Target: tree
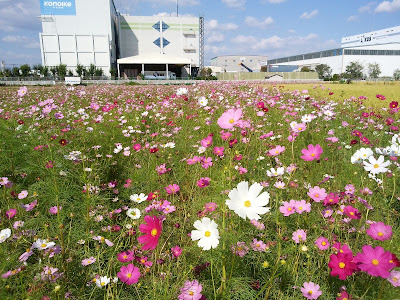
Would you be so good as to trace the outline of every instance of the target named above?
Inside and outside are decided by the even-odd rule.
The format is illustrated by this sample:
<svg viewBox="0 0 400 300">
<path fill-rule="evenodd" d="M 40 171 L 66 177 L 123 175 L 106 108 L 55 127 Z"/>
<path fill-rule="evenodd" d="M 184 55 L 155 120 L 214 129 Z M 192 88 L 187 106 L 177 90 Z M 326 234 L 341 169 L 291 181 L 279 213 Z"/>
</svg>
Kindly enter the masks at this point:
<svg viewBox="0 0 400 300">
<path fill-rule="evenodd" d="M 67 75 L 70 76 L 74 76 L 74 75 L 71 69 L 68 69 Z"/>
<path fill-rule="evenodd" d="M 300 71 L 301 72 L 310 72 L 311 71 L 309 67 L 305 66 L 303 66 Z"/>
<path fill-rule="evenodd" d="M 7 69 L 4 69 L 3 73 L 5 77 L 12 77 L 12 71 L 10 69 L 6 68 Z"/>
<path fill-rule="evenodd" d="M 95 76 L 99 76 L 97 77 L 103 76 L 104 72 L 102 68 L 96 68 L 95 71 Z"/>
<path fill-rule="evenodd" d="M 30 66 L 28 64 L 24 64 L 20 66 L 20 72 L 23 78 L 24 77 L 28 77 L 31 70 Z"/>
<path fill-rule="evenodd" d="M 393 75 L 394 79 L 396 80 L 400 80 L 400 69 L 395 69 Z"/>
<path fill-rule="evenodd" d="M 368 69 L 369 77 L 372 78 L 379 78 L 377 77 L 381 74 L 380 65 L 377 63 L 372 63 L 368 64 Z"/>
<path fill-rule="evenodd" d="M 116 78 L 117 74 L 117 69 L 113 67 L 110 69 L 110 73 L 112 78 Z"/>
<path fill-rule="evenodd" d="M 67 73 L 67 65 L 63 64 L 59 64 L 61 65 L 57 66 L 57 75 L 62 79 L 64 79 Z"/>
<path fill-rule="evenodd" d="M 41 67 L 43 66 L 39 66 L 42 68 L 39 68 L 39 71 L 43 77 L 47 77 L 49 74 L 49 68 L 47 66 Z"/>
<path fill-rule="evenodd" d="M 200 71 L 200 76 L 204 78 L 206 78 L 211 77 L 212 73 L 212 69 L 211 68 L 207 68 L 203 67 Z"/>
<path fill-rule="evenodd" d="M 331 77 L 332 69 L 328 66 L 330 65 L 324 64 L 320 64 L 315 67 L 315 71 L 317 72 L 319 78 L 322 79 L 326 79 Z"/>
<path fill-rule="evenodd" d="M 94 64 L 90 64 L 88 72 L 88 75 L 92 77 L 95 75 L 96 67 Z"/>
<path fill-rule="evenodd" d="M 351 79 L 360 79 L 364 77 L 364 76 L 363 72 L 364 68 L 360 62 L 351 62 L 350 64 L 346 66 L 345 77 Z"/>
<path fill-rule="evenodd" d="M 19 67 L 13 67 L 12 70 L 12 75 L 15 77 L 19 77 L 20 75 L 20 71 Z"/>
<path fill-rule="evenodd" d="M 35 76 L 39 75 L 39 71 L 40 65 L 33 65 L 33 68 L 32 68 L 34 72 L 34 76 Z"/>
<path fill-rule="evenodd" d="M 82 77 L 83 72 L 84 68 L 84 66 L 80 64 L 77 64 L 76 70 L 76 74 L 77 73 L 79 77 Z"/>
</svg>

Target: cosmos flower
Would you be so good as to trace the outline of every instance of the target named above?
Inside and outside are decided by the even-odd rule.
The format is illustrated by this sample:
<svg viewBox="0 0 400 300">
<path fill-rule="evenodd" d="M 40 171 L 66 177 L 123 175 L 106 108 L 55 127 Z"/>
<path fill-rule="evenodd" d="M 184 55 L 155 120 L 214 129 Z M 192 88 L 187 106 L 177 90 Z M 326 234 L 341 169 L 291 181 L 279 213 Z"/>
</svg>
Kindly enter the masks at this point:
<svg viewBox="0 0 400 300">
<path fill-rule="evenodd" d="M 129 285 L 132 285 L 133 283 L 137 283 L 141 275 L 141 274 L 138 267 L 136 267 L 132 264 L 128 264 L 127 266 L 123 266 L 120 268 L 120 272 L 117 273 L 118 278 L 123 282 Z"/>
<path fill-rule="evenodd" d="M 296 242 L 296 243 L 300 243 L 301 241 L 305 241 L 306 239 L 306 232 L 304 230 L 300 229 L 296 230 L 298 231 L 293 232 L 292 236 L 292 240 Z"/>
<path fill-rule="evenodd" d="M 155 216 L 150 216 L 148 215 L 144 217 L 144 221 L 148 224 L 141 224 L 139 227 L 140 232 L 144 233 L 146 234 L 139 237 L 138 236 L 138 241 L 142 244 L 144 244 L 142 248 L 142 250 L 151 250 L 155 249 L 158 244 L 159 237 L 161 233 L 162 229 L 162 222 Z"/>
<path fill-rule="evenodd" d="M 337 255 L 333 254 L 330 256 L 330 260 L 328 264 L 328 268 L 332 269 L 330 275 L 333 276 L 339 276 L 340 281 L 341 280 L 345 280 L 348 276 L 351 276 L 356 269 L 357 268 L 354 262 L 353 261 L 353 257 L 351 254 L 347 253 L 340 253 L 340 251 Z"/>
<path fill-rule="evenodd" d="M 364 161 L 364 169 L 372 174 L 376 174 L 383 173 L 387 172 L 388 168 L 385 167 L 387 167 L 392 163 L 389 161 L 384 162 L 384 156 L 381 155 L 377 160 L 372 156 L 369 157 L 368 160 L 370 162 Z"/>
<path fill-rule="evenodd" d="M 301 158 L 306 161 L 319 160 L 321 155 L 323 152 L 323 150 L 319 144 L 314 145 L 310 144 L 307 149 L 302 149 L 302 151 L 301 151 L 303 155 Z"/>
<path fill-rule="evenodd" d="M 317 186 L 314 187 L 309 189 L 309 192 L 306 194 L 316 202 L 320 202 L 320 201 L 325 199 L 326 195 L 327 197 L 326 190 L 323 188 L 321 188 Z"/>
<path fill-rule="evenodd" d="M 183 287 L 180 289 L 181 293 L 178 297 L 179 300 L 198 300 L 202 298 L 202 293 L 201 295 L 202 287 L 197 280 L 192 280 L 194 281 L 187 281 L 185 282 Z"/>
<path fill-rule="evenodd" d="M 302 289 L 301 287 L 301 292 L 302 292 L 304 297 L 311 300 L 314 299 L 318 299 L 319 296 L 322 295 L 322 291 L 320 291 L 320 287 L 319 285 L 312 282 L 304 282 L 303 285 Z"/>
<path fill-rule="evenodd" d="M 211 220 L 207 217 L 205 217 L 200 220 L 195 221 L 193 226 L 197 229 L 191 231 L 191 237 L 192 241 L 198 240 L 198 246 L 205 250 L 209 250 L 218 246 L 219 242 L 219 237 L 220 239 L 218 228 L 217 230 L 218 225 L 216 224 L 214 220 Z"/>
<path fill-rule="evenodd" d="M 137 208 L 131 208 L 127 210 L 126 213 L 129 218 L 134 219 L 132 220 L 139 219 L 141 215 L 141 214 L 140 210 Z"/>
<path fill-rule="evenodd" d="M 362 246 L 362 252 L 357 254 L 354 258 L 354 261 L 357 265 L 359 269 L 367 273 L 372 276 L 386 278 L 390 277 L 390 273 L 389 271 L 395 267 L 395 264 L 392 260 L 392 253 L 384 250 L 381 246 L 373 247 L 369 245 Z"/>
<path fill-rule="evenodd" d="M 94 257 L 88 257 L 90 258 L 84 259 L 82 260 L 81 263 L 83 266 L 87 266 L 96 262 L 96 258 Z"/>
<path fill-rule="evenodd" d="M 217 122 L 217 123 L 221 128 L 226 129 L 230 129 L 237 125 L 242 116 L 242 110 L 240 109 L 229 109 L 220 116 Z"/>
<path fill-rule="evenodd" d="M 243 181 L 238 184 L 237 188 L 232 189 L 227 196 L 231 199 L 226 200 L 226 205 L 243 219 L 249 218 L 250 220 L 254 219 L 256 220 L 260 219 L 260 215 L 267 213 L 270 209 L 270 207 L 265 207 L 269 202 L 269 192 L 264 192 L 259 194 L 263 188 L 259 183 L 253 183 L 249 189 L 248 182 Z"/>
<path fill-rule="evenodd" d="M 382 222 L 378 222 L 370 225 L 369 229 L 366 230 L 366 233 L 371 237 L 376 240 L 378 240 L 382 241 L 391 239 L 392 235 L 392 228 L 390 225 L 386 225 Z"/>
<path fill-rule="evenodd" d="M 8 228 L 1 230 L 0 233 L 0 243 L 2 243 L 6 240 L 11 236 L 11 230 Z"/>
<path fill-rule="evenodd" d="M 140 195 L 136 194 L 134 194 L 130 196 L 130 200 L 136 202 L 136 203 L 140 203 L 146 200 L 147 200 L 148 196 L 143 193 L 140 193 Z"/>
<path fill-rule="evenodd" d="M 330 244 L 328 240 L 324 237 L 319 237 L 315 242 L 314 244 L 321 250 L 324 250 L 329 249 Z"/>
</svg>

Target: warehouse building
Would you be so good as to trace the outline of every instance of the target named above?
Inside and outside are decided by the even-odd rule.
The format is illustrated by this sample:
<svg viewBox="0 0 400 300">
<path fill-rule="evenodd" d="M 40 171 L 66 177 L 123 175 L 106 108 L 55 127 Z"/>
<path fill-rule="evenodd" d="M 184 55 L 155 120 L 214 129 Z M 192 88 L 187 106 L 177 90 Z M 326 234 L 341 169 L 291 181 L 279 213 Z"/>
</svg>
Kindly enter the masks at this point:
<svg viewBox="0 0 400 300">
<path fill-rule="evenodd" d="M 118 75 L 126 77 L 134 77 L 140 74 L 146 75 L 150 74 L 161 75 L 167 78 L 173 74 L 179 77 L 186 77 L 190 75 L 195 75 L 204 64 L 204 18 L 144 16 L 137 16 L 121 15 L 115 5 L 113 0 L 71 0 L 55 1 L 39 0 L 41 9 L 42 33 L 39 34 L 41 48 L 42 64 L 49 67 L 65 64 L 69 70 L 74 70 L 78 64 L 88 67 L 92 64 L 103 70 L 105 74 L 109 75 L 112 68 L 118 70 Z"/>
<path fill-rule="evenodd" d="M 211 59 L 211 67 L 217 67 L 221 68 L 221 72 L 260 72 L 261 66 L 265 65 L 268 58 L 267 56 L 253 55 L 228 55 L 224 56 L 218 56 Z"/>
<path fill-rule="evenodd" d="M 293 56 L 278 58 L 268 60 L 266 65 L 262 67 L 262 71 L 280 71 L 284 69 L 291 71 L 295 70 L 299 71 L 303 67 L 308 67 L 313 70 L 319 64 L 326 64 L 330 66 L 332 70 L 332 74 L 340 74 L 345 72 L 346 66 L 353 62 L 358 62 L 362 64 L 365 69 L 371 64 L 375 63 L 379 64 L 381 72 L 380 76 L 392 77 L 395 70 L 400 68 L 400 26 L 389 28 L 342 38 L 340 48 L 295 55 Z"/>
</svg>

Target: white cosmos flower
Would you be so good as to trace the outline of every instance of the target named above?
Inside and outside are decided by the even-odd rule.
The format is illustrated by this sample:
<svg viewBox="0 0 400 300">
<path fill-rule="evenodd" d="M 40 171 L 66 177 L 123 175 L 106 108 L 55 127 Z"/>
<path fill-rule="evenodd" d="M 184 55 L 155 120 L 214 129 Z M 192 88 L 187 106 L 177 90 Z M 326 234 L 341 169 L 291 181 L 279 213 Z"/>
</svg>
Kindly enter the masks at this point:
<svg viewBox="0 0 400 300">
<path fill-rule="evenodd" d="M 54 247 L 55 245 L 55 243 L 53 242 L 48 242 L 47 240 L 43 239 L 38 239 L 33 243 L 33 247 L 39 249 L 39 250 L 43 250 Z"/>
<path fill-rule="evenodd" d="M 400 154 L 400 145 L 396 144 L 392 144 L 390 148 L 390 155 L 393 156 L 399 156 Z"/>
<path fill-rule="evenodd" d="M 270 170 L 267 170 L 267 176 L 272 177 L 279 176 L 284 174 L 284 169 L 285 171 L 284 167 L 280 167 L 275 170 L 275 168 L 271 168 Z"/>
<path fill-rule="evenodd" d="M 381 155 L 377 160 L 372 156 L 369 157 L 369 162 L 365 161 L 364 162 L 364 169 L 372 174 L 375 174 L 384 173 L 389 169 L 385 168 L 391 164 L 390 161 L 388 161 L 384 162 L 384 156 Z"/>
<path fill-rule="evenodd" d="M 129 217 L 134 220 L 140 218 L 141 214 L 140 210 L 137 208 L 132 208 L 128 209 L 126 213 L 128 217 Z"/>
<path fill-rule="evenodd" d="M 4 229 L 0 231 L 0 243 L 2 243 L 11 236 L 11 231 L 8 227 L 7 229 Z"/>
<path fill-rule="evenodd" d="M 353 155 L 351 158 L 351 163 L 353 164 L 358 163 L 356 164 L 361 164 L 362 160 L 363 161 L 359 150 L 357 150 Z"/>
<path fill-rule="evenodd" d="M 146 200 L 147 200 L 148 196 L 143 193 L 140 193 L 140 195 L 136 194 L 130 196 L 130 200 L 136 202 L 136 203 L 140 203 Z"/>
<path fill-rule="evenodd" d="M 110 278 L 106 277 L 108 276 L 103 276 L 98 279 L 97 278 L 95 282 L 97 286 L 97 287 L 102 288 L 102 287 L 108 285 L 106 284 L 110 283 Z"/>
<path fill-rule="evenodd" d="M 198 104 L 201 106 L 207 106 L 208 102 L 208 99 L 207 99 L 203 96 L 198 99 Z"/>
<path fill-rule="evenodd" d="M 259 194 L 263 188 L 259 183 L 253 183 L 249 189 L 248 182 L 243 181 L 238 184 L 237 188 L 232 189 L 227 196 L 231 199 L 226 200 L 226 205 L 243 219 L 249 218 L 251 220 L 255 219 L 256 220 L 260 219 L 260 215 L 267 213 L 270 209 L 270 207 L 263 207 L 269 203 L 269 192 L 264 192 L 259 195 Z"/>
<path fill-rule="evenodd" d="M 382 148 L 375 148 L 376 153 L 380 155 L 390 155 L 391 151 L 391 147 L 389 146 L 385 148 L 380 149 Z"/>
<path fill-rule="evenodd" d="M 371 149 L 367 148 L 361 148 L 357 151 L 359 151 L 360 158 L 364 160 L 369 158 L 369 157 L 373 155 L 373 151 Z"/>
<path fill-rule="evenodd" d="M 185 88 L 180 88 L 176 91 L 176 95 L 179 96 L 184 95 L 188 93 L 188 90 Z"/>
<path fill-rule="evenodd" d="M 207 217 L 205 217 L 200 220 L 195 221 L 193 226 L 198 230 L 191 230 L 191 239 L 194 241 L 199 240 L 197 245 L 205 250 L 209 250 L 218 246 L 220 237 L 219 232 L 217 228 L 218 226 L 214 220 L 211 220 Z"/>
</svg>

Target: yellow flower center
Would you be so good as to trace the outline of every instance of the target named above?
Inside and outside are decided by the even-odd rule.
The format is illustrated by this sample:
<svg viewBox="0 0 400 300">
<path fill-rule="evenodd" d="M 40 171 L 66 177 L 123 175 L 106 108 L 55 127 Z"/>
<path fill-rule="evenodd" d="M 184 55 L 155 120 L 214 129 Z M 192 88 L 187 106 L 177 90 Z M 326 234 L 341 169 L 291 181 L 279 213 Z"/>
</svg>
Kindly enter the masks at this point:
<svg viewBox="0 0 400 300">
<path fill-rule="evenodd" d="M 377 259 L 373 259 L 372 262 L 373 265 L 377 266 L 379 263 L 379 261 Z"/>
<path fill-rule="evenodd" d="M 206 237 L 210 237 L 211 233 L 210 231 L 206 231 L 205 234 Z"/>
<path fill-rule="evenodd" d="M 302 127 L 299 127 L 298 130 L 301 131 L 302 129 Z"/>
<path fill-rule="evenodd" d="M 87 264 L 90 264 L 91 262 L 91 260 L 87 260 Z"/>
<path fill-rule="evenodd" d="M 315 197 L 319 197 L 319 194 L 315 194 Z"/>
<path fill-rule="evenodd" d="M 42 246 L 40 247 L 44 248 L 48 245 L 44 243 L 40 245 Z"/>
<path fill-rule="evenodd" d="M 234 119 L 231 119 L 230 118 L 229 123 L 233 124 L 231 123 L 234 123 Z"/>
<path fill-rule="evenodd" d="M 129 272 L 126 276 L 128 277 L 126 278 L 131 278 L 132 274 L 130 273 Z"/>
<path fill-rule="evenodd" d="M 326 245 L 326 242 L 324 241 L 320 244 L 324 246 Z"/>
<path fill-rule="evenodd" d="M 343 267 L 344 269 L 346 265 L 344 264 L 346 263 L 341 262 L 339 264 L 339 268 L 343 269 Z"/>
<path fill-rule="evenodd" d="M 391 279 L 394 281 L 397 282 L 399 280 L 395 277 Z"/>
<path fill-rule="evenodd" d="M 309 295 L 312 295 L 313 293 L 312 289 L 311 291 L 310 289 L 308 292 Z"/>
<path fill-rule="evenodd" d="M 378 232 L 378 236 L 381 236 L 379 237 L 383 236 L 383 233 L 382 232 Z"/>
<path fill-rule="evenodd" d="M 155 229 L 152 229 L 151 234 L 153 237 L 156 236 L 158 232 L 157 229 L 153 228 Z"/>
<path fill-rule="evenodd" d="M 374 164 L 374 168 L 379 168 L 379 165 L 378 164 Z"/>
<path fill-rule="evenodd" d="M 291 211 L 292 211 L 292 208 L 290 207 L 286 210 Z"/>
<path fill-rule="evenodd" d="M 304 207 L 299 207 L 299 210 L 302 210 L 303 208 Z"/>
<path fill-rule="evenodd" d="M 194 292 L 193 291 L 189 291 L 188 295 L 189 294 L 191 296 L 195 295 L 194 294 Z"/>
<path fill-rule="evenodd" d="M 354 215 L 354 212 L 350 212 L 350 215 Z"/>
<path fill-rule="evenodd" d="M 126 259 L 127 259 L 127 255 L 124 255 L 123 258 Z"/>
<path fill-rule="evenodd" d="M 251 205 L 251 203 L 248 199 L 246 202 L 245 200 L 244 206 L 246 207 L 250 207 Z"/>
<path fill-rule="evenodd" d="M 146 260 L 142 259 L 139 261 L 144 264 L 146 262 L 144 261 Z"/>
<path fill-rule="evenodd" d="M 137 198 L 137 201 L 140 201 L 140 198 Z"/>
<path fill-rule="evenodd" d="M 101 286 L 104 286 L 105 284 L 105 282 L 101 282 Z"/>
<path fill-rule="evenodd" d="M 316 154 L 312 153 L 311 156 L 314 157 L 315 155 Z"/>
</svg>

